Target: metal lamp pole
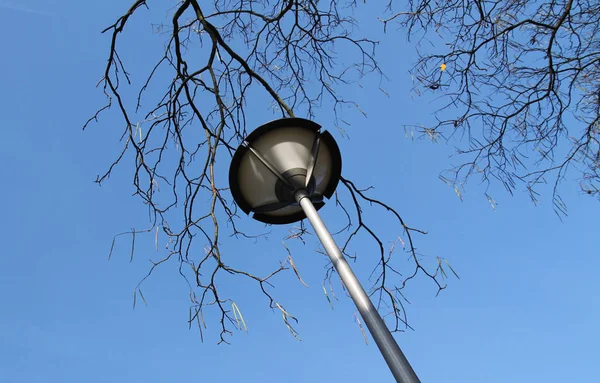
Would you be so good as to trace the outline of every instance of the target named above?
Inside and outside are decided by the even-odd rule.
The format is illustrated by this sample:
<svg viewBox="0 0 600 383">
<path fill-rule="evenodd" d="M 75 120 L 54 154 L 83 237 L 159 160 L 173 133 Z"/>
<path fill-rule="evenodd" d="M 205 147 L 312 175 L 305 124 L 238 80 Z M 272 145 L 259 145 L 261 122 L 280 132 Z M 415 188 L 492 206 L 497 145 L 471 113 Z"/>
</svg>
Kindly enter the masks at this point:
<svg viewBox="0 0 600 383">
<path fill-rule="evenodd" d="M 308 120 L 297 118 L 284 118 L 264 124 L 247 136 L 243 143 L 235 152 L 230 167 L 230 190 L 237 204 L 246 214 L 253 213 L 253 219 L 269 224 L 288 224 L 308 218 L 329 257 L 364 321 L 397 382 L 402 383 L 421 383 L 381 317 L 358 280 L 317 212 L 324 204 L 323 198 L 331 198 L 341 176 L 341 154 L 333 137 L 328 131 L 321 131 L 320 125 Z"/>
<path fill-rule="evenodd" d="M 298 190 L 295 194 L 295 199 L 299 203 L 314 229 L 318 237 L 323 245 L 341 279 L 348 291 L 392 373 L 398 383 L 420 383 L 419 379 L 401 350 L 392 335 L 347 262 L 341 252 L 311 201 L 305 190 Z"/>
</svg>

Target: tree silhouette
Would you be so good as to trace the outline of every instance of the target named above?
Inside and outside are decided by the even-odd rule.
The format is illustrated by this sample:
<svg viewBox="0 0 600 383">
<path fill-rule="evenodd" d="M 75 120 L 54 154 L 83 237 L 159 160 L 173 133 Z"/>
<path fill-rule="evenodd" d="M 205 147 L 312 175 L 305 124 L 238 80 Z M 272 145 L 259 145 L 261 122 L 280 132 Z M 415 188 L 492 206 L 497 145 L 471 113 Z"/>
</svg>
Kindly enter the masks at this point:
<svg viewBox="0 0 600 383">
<path fill-rule="evenodd" d="M 155 31 L 166 38 L 158 60 L 145 81 L 132 94 L 130 74 L 119 53 L 121 39 L 134 18 L 142 18 L 150 2 L 136 0 L 116 22 L 104 30 L 111 38 L 105 73 L 100 83 L 108 101 L 86 124 L 96 120 L 104 112 L 114 108 L 120 113 L 123 123 L 122 150 L 103 175 L 98 176 L 97 183 L 105 182 L 118 164 L 132 167 L 135 193 L 150 210 L 150 227 L 116 235 L 131 235 L 134 242 L 137 234 L 160 235 L 168 238 L 167 253 L 161 260 L 155 261 L 143 281 L 158 267 L 169 261 L 178 262 L 180 275 L 189 283 L 191 304 L 189 323 L 196 323 L 202 333 L 205 310 L 215 310 L 220 318 L 220 341 L 225 342 L 233 327 L 245 328 L 246 324 L 234 298 L 225 294 L 220 283 L 231 276 L 250 280 L 264 295 L 270 308 L 278 310 L 291 333 L 297 335 L 292 325 L 296 319 L 277 298 L 273 283 L 274 277 L 289 269 L 303 282 L 290 254 L 267 274 L 260 275 L 235 266 L 235 258 L 221 251 L 222 237 L 229 235 L 244 238 L 256 238 L 240 228 L 241 217 L 227 190 L 227 177 L 219 163 L 229 163 L 235 149 L 254 126 L 247 126 L 246 115 L 256 95 L 266 96 L 277 117 L 311 117 L 324 101 L 331 103 L 335 116 L 344 107 L 360 107 L 339 93 L 339 86 L 350 86 L 365 75 L 382 76 L 375 57 L 375 41 L 358 36 L 354 30 L 355 21 L 350 15 L 359 4 L 351 2 L 342 6 L 335 1 L 252 0 L 200 2 L 196 0 L 181 0 L 169 11 L 170 23 L 153 24 Z M 407 283 L 421 273 L 431 279 L 439 291 L 445 287 L 446 269 L 451 269 L 445 260 L 436 257 L 431 272 L 425 268 L 414 244 L 414 235 L 426 233 L 409 226 L 392 206 L 377 200 L 351 180 L 342 178 L 334 201 L 347 218 L 347 224 L 340 234 L 343 253 L 350 258 L 356 256 L 345 251 L 360 232 L 364 232 L 373 238 L 380 257 L 371 292 L 381 310 L 389 310 L 392 328 L 397 331 L 408 327 L 402 292 Z M 370 206 L 387 211 L 397 221 L 400 241 L 412 260 L 411 269 L 400 274 L 392 263 L 392 251 L 387 251 L 376 227 L 363 216 L 363 209 Z M 304 239 L 307 229 L 302 222 L 285 240 Z M 336 50 L 343 50 L 352 57 L 351 64 L 345 65 L 337 60 Z M 336 275 L 330 264 L 325 273 L 326 282 Z M 134 296 L 144 299 L 138 284 Z M 136 107 L 126 107 L 133 98 Z"/>
<path fill-rule="evenodd" d="M 559 185 L 569 171 L 579 176 L 581 191 L 600 198 L 600 81 L 600 4 L 596 1 L 553 0 L 532 2 L 523 0 L 467 1 L 410 0 L 407 8 L 395 12 L 394 6 L 405 8 L 405 4 L 391 0 L 388 4 L 389 14 L 381 19 L 386 29 L 395 24 L 417 43 L 418 58 L 412 70 L 416 91 L 433 92 L 443 103 L 437 123 L 422 130 L 430 137 L 456 138 L 459 146 L 459 164 L 444 174 L 441 179 L 459 190 L 470 177 L 479 177 L 488 184 L 495 180 L 500 181 L 510 193 L 523 185 L 534 202 L 538 201 L 540 183 L 552 183 L 555 209 L 560 214 L 566 213 L 566 207 L 559 194 Z"/>
</svg>

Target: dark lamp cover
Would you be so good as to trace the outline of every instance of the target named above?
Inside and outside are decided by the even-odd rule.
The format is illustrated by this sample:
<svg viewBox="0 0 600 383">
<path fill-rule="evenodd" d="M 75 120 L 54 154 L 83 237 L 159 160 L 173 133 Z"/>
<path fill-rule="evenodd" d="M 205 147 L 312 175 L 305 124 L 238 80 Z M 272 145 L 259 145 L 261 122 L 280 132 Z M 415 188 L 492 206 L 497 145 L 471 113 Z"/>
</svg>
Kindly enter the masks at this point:
<svg viewBox="0 0 600 383">
<path fill-rule="evenodd" d="M 321 126 L 309 120 L 298 118 L 286 118 L 273 121 L 259 127 L 248 136 L 233 157 L 229 173 L 229 179 L 231 192 L 238 206 L 247 214 L 253 212 L 253 218 L 265 223 L 276 224 L 286 224 L 304 219 L 305 215 L 294 197 L 296 191 L 302 189 L 306 191 L 318 210 L 324 205 L 323 197 L 330 198 L 336 189 L 341 173 L 341 157 L 339 149 L 333 137 L 329 132 L 321 131 Z"/>
</svg>

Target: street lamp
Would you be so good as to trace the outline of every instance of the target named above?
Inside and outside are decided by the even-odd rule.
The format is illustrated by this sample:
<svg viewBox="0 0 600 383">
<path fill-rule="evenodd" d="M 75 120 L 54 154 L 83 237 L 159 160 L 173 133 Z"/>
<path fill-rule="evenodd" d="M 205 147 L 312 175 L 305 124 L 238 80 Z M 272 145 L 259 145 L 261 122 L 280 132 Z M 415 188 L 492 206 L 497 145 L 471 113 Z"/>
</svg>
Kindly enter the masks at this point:
<svg viewBox="0 0 600 383">
<path fill-rule="evenodd" d="M 332 135 L 314 122 L 298 118 L 286 118 L 273 121 L 258 128 L 249 135 L 235 153 L 230 167 L 229 178 L 231 192 L 237 204 L 246 214 L 253 213 L 253 218 L 262 222 L 273 224 L 286 224 L 308 218 L 336 270 L 354 302 L 397 382 L 406 383 L 420 383 L 418 378 L 387 327 L 345 259 L 325 225 L 317 212 L 324 204 L 324 198 L 330 198 L 334 192 L 341 174 L 341 157 L 339 149 Z"/>
</svg>

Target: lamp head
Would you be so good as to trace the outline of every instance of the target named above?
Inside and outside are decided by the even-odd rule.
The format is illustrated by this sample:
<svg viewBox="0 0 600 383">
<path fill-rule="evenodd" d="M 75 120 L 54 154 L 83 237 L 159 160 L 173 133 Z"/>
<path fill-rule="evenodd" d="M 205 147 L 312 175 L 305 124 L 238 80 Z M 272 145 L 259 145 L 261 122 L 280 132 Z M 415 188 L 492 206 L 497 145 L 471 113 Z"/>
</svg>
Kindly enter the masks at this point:
<svg viewBox="0 0 600 383">
<path fill-rule="evenodd" d="M 286 224 L 301 220 L 306 217 L 296 199 L 297 192 L 301 191 L 308 195 L 317 210 L 324 205 L 324 198 L 330 198 L 336 189 L 341 173 L 341 157 L 339 149 L 332 135 L 326 131 L 321 131 L 321 126 L 309 120 L 298 118 L 284 118 L 262 125 L 250 134 L 236 151 L 232 160 L 229 173 L 230 190 L 238 206 L 247 214 L 253 212 L 253 218 L 262 222 L 273 224 Z"/>
</svg>

